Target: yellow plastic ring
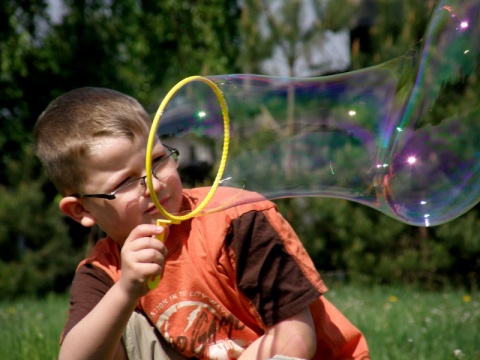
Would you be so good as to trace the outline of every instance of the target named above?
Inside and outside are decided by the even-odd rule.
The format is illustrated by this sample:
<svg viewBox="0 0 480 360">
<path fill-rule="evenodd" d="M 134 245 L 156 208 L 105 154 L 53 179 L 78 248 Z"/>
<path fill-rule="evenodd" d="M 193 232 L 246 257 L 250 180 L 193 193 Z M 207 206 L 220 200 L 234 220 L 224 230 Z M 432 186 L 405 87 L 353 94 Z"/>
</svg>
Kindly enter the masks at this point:
<svg viewBox="0 0 480 360">
<path fill-rule="evenodd" d="M 215 83 L 206 77 L 198 76 L 191 76 L 177 83 L 167 94 L 161 103 L 154 118 L 148 139 L 146 157 L 146 171 L 147 185 L 152 199 L 155 205 L 162 215 L 174 223 L 178 223 L 191 218 L 199 214 L 206 206 L 213 196 L 221 181 L 225 168 L 228 155 L 229 141 L 230 136 L 229 129 L 229 122 L 228 107 L 224 97 L 221 91 Z M 160 203 L 155 191 L 153 184 L 153 175 L 151 165 L 152 153 L 156 138 L 156 132 L 163 113 L 168 103 L 177 91 L 187 84 L 194 81 L 199 81 L 208 85 L 216 95 L 220 105 L 223 117 L 224 131 L 224 137 L 222 155 L 218 170 L 212 186 L 204 200 L 193 210 L 189 213 L 184 215 L 174 215 L 165 210 Z"/>
</svg>

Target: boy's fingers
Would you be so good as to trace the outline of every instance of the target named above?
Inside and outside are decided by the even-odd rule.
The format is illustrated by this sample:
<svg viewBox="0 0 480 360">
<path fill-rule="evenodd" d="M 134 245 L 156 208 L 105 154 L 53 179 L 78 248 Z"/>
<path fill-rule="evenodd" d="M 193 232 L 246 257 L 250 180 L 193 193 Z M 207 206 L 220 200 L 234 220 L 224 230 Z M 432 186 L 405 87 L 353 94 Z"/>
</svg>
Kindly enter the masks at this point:
<svg viewBox="0 0 480 360">
<path fill-rule="evenodd" d="M 138 252 L 137 253 L 137 261 L 143 263 L 148 263 L 157 264 L 161 266 L 163 266 L 164 262 L 164 257 L 165 257 L 162 251 L 157 251 L 156 249 L 150 248 L 148 249 L 144 249 Z"/>
<path fill-rule="evenodd" d="M 139 259 L 139 257 L 143 260 L 144 258 L 149 256 L 149 253 L 151 258 L 153 253 L 157 257 L 165 257 L 167 253 L 167 250 L 164 244 L 153 237 L 144 237 L 132 242 L 123 247 L 122 252 L 129 252 L 133 254 L 135 253 L 140 254 L 135 258 Z"/>
<path fill-rule="evenodd" d="M 153 237 L 157 236 L 165 231 L 164 227 L 152 224 L 143 224 L 134 228 L 125 242 L 132 242 L 140 238 L 147 237 Z"/>
<path fill-rule="evenodd" d="M 148 287 L 148 282 L 149 280 L 153 281 L 156 277 L 161 276 L 163 275 L 164 269 L 163 265 L 153 264 L 145 264 L 145 266 L 144 271 L 145 269 L 143 280 L 144 278 L 144 285 Z"/>
</svg>

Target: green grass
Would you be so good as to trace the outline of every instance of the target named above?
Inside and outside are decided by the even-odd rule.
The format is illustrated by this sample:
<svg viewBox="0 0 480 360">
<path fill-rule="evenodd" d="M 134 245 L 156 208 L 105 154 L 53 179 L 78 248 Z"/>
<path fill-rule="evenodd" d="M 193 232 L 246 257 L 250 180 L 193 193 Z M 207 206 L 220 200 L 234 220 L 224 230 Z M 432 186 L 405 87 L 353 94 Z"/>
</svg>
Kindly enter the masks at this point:
<svg viewBox="0 0 480 360">
<path fill-rule="evenodd" d="M 52 295 L 40 300 L 32 299 L 17 300 L 13 302 L 0 301 L 0 359 L 11 360 L 53 360 L 58 358 L 59 342 L 60 335 L 67 316 L 68 304 L 68 297 L 65 295 Z"/>
<path fill-rule="evenodd" d="M 457 290 L 438 292 L 431 292 L 419 291 L 411 288 L 391 287 L 374 287 L 370 288 L 349 286 L 345 287 L 340 285 L 332 287 L 326 296 L 355 324 L 362 330 L 368 341 L 372 359 L 391 360 L 446 360 L 453 359 L 480 360 L 480 293 L 470 294 Z"/>
<path fill-rule="evenodd" d="M 372 287 L 330 284 L 330 290 L 327 294 L 328 298 L 354 323 L 364 332 L 370 347 L 372 359 L 389 360 L 399 359 L 406 360 L 446 360 L 451 359 L 480 360 L 480 293 L 471 294 L 456 290 L 437 292 L 418 291 L 412 288 Z M 67 295 L 53 295 L 41 300 L 18 300 L 12 303 L 0 300 L 0 358 L 8 360 L 44 360 L 56 359 L 58 354 L 58 341 L 66 316 L 68 301 Z"/>
</svg>

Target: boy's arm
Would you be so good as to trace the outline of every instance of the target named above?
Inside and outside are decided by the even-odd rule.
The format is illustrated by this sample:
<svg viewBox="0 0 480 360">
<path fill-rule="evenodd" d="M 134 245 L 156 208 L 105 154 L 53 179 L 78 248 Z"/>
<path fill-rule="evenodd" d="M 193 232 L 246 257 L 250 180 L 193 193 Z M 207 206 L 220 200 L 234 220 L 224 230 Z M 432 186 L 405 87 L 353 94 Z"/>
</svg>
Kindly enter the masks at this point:
<svg viewBox="0 0 480 360">
<path fill-rule="evenodd" d="M 121 339 L 129 319 L 137 304 L 139 298 L 149 292 L 145 282 L 150 276 L 159 275 L 163 269 L 163 263 L 166 250 L 163 243 L 151 237 L 160 233 L 164 230 L 156 225 L 144 224 L 134 229 L 124 244 L 121 252 L 122 264 L 122 273 L 119 281 L 115 283 L 95 307 L 79 322 L 70 330 L 64 339 L 60 351 L 59 359 L 100 359 L 104 360 L 117 358 L 121 359 L 124 354 Z"/>
<path fill-rule="evenodd" d="M 136 306 L 137 300 L 130 297 L 122 290 L 118 281 L 106 294 L 93 310 L 75 326 L 69 331 L 62 344 L 60 351 L 59 359 L 107 359 L 122 358 L 113 355 L 122 353 L 123 347 L 120 342 L 122 336 L 127 323 Z"/>
<path fill-rule="evenodd" d="M 310 359 L 314 356 L 316 349 L 316 336 L 312 317 L 308 307 L 295 315 L 278 323 L 275 325 L 266 329 L 265 334 L 258 339 L 244 351 L 239 359 L 264 359 L 272 357 L 276 355 L 281 355 L 305 359 Z"/>
</svg>

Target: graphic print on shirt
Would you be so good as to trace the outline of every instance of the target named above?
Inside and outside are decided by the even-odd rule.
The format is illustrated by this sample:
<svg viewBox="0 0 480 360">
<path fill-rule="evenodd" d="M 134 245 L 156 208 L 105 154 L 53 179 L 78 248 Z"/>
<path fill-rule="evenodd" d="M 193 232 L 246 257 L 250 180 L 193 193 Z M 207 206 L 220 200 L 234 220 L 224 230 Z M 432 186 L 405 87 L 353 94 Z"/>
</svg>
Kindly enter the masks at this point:
<svg viewBox="0 0 480 360">
<path fill-rule="evenodd" d="M 245 328 L 244 324 L 218 304 L 214 299 L 198 291 L 181 291 L 176 294 L 172 294 L 168 299 L 164 299 L 149 313 L 153 319 L 160 314 L 156 323 L 156 327 L 162 334 L 165 339 L 184 355 L 215 360 L 224 360 L 237 359 L 250 343 L 241 337 L 241 331 Z"/>
</svg>

